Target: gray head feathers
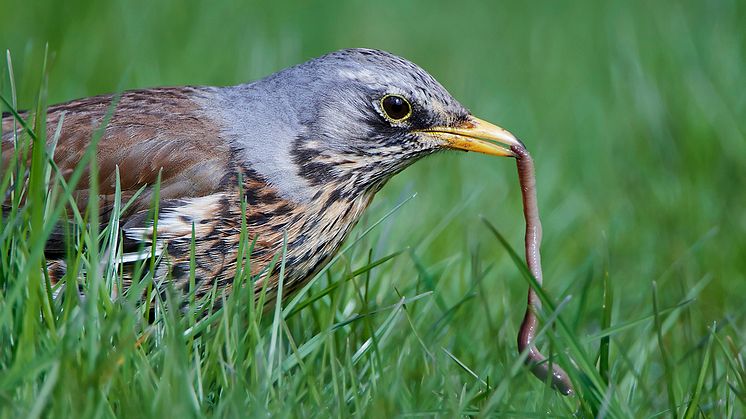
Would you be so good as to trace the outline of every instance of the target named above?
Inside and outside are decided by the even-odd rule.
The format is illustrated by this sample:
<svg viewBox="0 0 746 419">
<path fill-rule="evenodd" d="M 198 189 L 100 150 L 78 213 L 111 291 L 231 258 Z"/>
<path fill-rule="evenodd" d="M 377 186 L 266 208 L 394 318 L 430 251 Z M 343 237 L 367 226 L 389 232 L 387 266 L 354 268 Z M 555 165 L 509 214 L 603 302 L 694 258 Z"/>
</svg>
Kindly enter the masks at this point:
<svg viewBox="0 0 746 419">
<path fill-rule="evenodd" d="M 415 131 L 434 126 L 449 126 L 465 119 L 470 114 L 432 76 L 411 62 L 386 52 L 369 49 L 348 49 L 335 52 L 286 69 L 252 83 L 217 89 L 201 102 L 202 107 L 225 127 L 223 133 L 251 167 L 255 169 L 286 198 L 299 202 L 307 202 L 317 194 L 318 187 L 337 181 L 350 195 L 380 188 L 386 180 L 418 158 L 439 150 L 438 145 L 419 140 Z M 400 122 L 387 119 L 380 100 L 388 94 L 404 97 L 411 107 L 411 118 Z"/>
</svg>

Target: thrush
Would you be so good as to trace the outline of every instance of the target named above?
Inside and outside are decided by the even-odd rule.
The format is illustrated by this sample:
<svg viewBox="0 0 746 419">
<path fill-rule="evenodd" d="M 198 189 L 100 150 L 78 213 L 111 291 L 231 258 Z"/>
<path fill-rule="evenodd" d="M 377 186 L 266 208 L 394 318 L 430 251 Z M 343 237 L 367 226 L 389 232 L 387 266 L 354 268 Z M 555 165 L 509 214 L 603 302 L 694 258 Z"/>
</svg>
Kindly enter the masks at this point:
<svg viewBox="0 0 746 419">
<path fill-rule="evenodd" d="M 229 293 L 238 265 L 243 218 L 253 247 L 249 265 L 257 289 L 265 286 L 270 296 L 275 294 L 278 272 L 265 272 L 274 256 L 286 249 L 285 288 L 292 293 L 329 262 L 375 195 L 390 178 L 424 156 L 446 150 L 472 151 L 498 156 L 514 156 L 509 147 L 521 144 L 510 132 L 475 117 L 427 72 L 406 59 L 375 49 L 350 49 L 334 52 L 247 84 L 225 87 L 171 87 L 126 91 L 117 97 L 108 95 L 85 98 L 49 107 L 47 114 L 47 139 L 57 138 L 53 159 L 63 176 L 69 176 L 82 159 L 97 129 L 104 129 L 96 150 L 99 210 L 104 221 L 114 207 L 118 170 L 122 201 L 131 203 L 120 218 L 125 250 L 152 244 L 161 256 L 155 277 L 186 293 L 192 268 L 198 297 L 216 287 Z M 53 234 L 46 244 L 46 257 L 52 261 L 50 275 L 56 281 L 64 272 L 65 239 Z M 2 167 L 8 168 L 14 155 L 12 117 L 3 115 Z M 76 205 L 84 209 L 90 197 L 88 176 L 84 176 L 73 193 Z M 154 196 L 159 196 L 157 224 L 148 215 Z M 192 242 L 194 247 L 194 266 L 190 263 Z M 113 114 L 107 119 L 109 107 L 114 106 Z"/>
</svg>

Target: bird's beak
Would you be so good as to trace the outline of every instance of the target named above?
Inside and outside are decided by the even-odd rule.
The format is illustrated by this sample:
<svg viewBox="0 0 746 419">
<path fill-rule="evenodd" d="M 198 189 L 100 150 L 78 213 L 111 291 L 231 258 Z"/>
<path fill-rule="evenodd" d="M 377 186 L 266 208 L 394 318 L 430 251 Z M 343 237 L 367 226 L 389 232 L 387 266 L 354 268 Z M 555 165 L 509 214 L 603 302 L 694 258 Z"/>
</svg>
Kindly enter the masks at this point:
<svg viewBox="0 0 746 419">
<path fill-rule="evenodd" d="M 500 127 L 470 115 L 465 122 L 455 127 L 438 127 L 420 131 L 421 133 L 432 136 L 445 143 L 444 146 L 448 148 L 482 153 L 490 155 L 508 157 L 515 157 L 515 155 L 510 149 L 510 147 L 524 147 L 522 143 L 512 134 L 508 131 Z M 508 146 L 508 148 L 497 145 L 495 142 Z"/>
</svg>

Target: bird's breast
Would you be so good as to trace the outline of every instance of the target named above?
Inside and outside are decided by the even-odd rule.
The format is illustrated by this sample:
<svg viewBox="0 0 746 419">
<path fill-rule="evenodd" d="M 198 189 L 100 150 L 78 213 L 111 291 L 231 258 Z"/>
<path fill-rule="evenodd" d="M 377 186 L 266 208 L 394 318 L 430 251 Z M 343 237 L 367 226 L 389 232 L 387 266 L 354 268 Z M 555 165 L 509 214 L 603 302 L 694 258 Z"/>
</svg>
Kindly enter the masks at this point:
<svg viewBox="0 0 746 419">
<path fill-rule="evenodd" d="M 333 200 L 333 196 L 326 196 L 322 203 L 314 202 L 304 212 L 303 222 L 296 231 L 288 234 L 288 239 L 286 267 L 292 266 L 294 270 L 288 277 L 294 288 L 305 279 L 323 267 L 334 255 L 357 222 L 370 202 L 372 194 L 349 200 Z M 327 195 L 334 195 L 332 190 Z"/>
<path fill-rule="evenodd" d="M 286 290 L 291 291 L 302 286 L 309 277 L 328 263 L 359 219 L 373 197 L 373 192 L 352 198 L 345 198 L 332 187 L 321 191 L 308 203 L 297 203 L 284 199 L 271 187 L 250 173 L 245 173 L 243 189 L 231 188 L 219 193 L 186 201 L 176 207 L 166 209 L 159 218 L 157 235 L 158 247 L 166 250 L 168 270 L 162 269 L 162 275 L 169 278 L 177 287 L 186 291 L 190 277 L 193 235 L 196 278 L 199 295 L 208 292 L 217 285 L 219 289 L 230 289 L 237 272 L 250 272 L 257 291 L 266 285 L 270 298 L 274 295 L 278 280 L 278 269 L 268 273 L 267 268 L 274 261 L 278 262 L 285 245 L 286 251 L 284 285 Z M 127 233 L 129 237 L 141 237 L 145 241 L 152 241 L 147 228 L 131 228 Z M 247 261 L 239 251 L 254 243 Z"/>
</svg>

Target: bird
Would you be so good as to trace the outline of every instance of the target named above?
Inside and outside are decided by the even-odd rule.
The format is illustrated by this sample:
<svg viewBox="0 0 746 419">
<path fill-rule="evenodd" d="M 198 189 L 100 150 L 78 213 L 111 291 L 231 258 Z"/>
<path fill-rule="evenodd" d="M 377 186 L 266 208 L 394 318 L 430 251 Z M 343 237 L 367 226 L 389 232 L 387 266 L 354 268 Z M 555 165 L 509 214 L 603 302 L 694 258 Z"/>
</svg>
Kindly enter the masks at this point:
<svg viewBox="0 0 746 419">
<path fill-rule="evenodd" d="M 99 135 L 95 154 L 98 184 L 95 198 L 103 223 L 113 211 L 118 181 L 122 200 L 130 204 L 118 219 L 124 249 L 137 256 L 148 245 L 160 256 L 155 277 L 183 293 L 188 293 L 192 274 L 197 297 L 205 296 L 214 288 L 229 294 L 236 270 L 247 268 L 239 253 L 243 221 L 253 247 L 248 264 L 256 290 L 265 289 L 269 300 L 277 294 L 279 272 L 268 269 L 279 253 L 285 251 L 284 296 L 300 288 L 330 261 L 379 190 L 395 175 L 425 156 L 452 149 L 504 157 L 516 157 L 510 148 L 522 144 L 511 132 L 472 115 L 435 78 L 411 61 L 377 49 L 354 48 L 336 51 L 288 68 L 252 82 L 229 86 L 191 86 L 148 88 L 79 99 L 48 107 L 46 115 L 47 142 L 56 141 L 52 158 L 63 177 L 69 178 L 84 156 L 94 137 Z M 29 113 L 2 115 L 2 149 L 3 169 L 18 163 L 13 140 L 23 133 L 13 118 L 28 117 Z M 65 240 L 58 231 L 49 237 L 44 249 L 53 285 L 65 275 Z M 86 173 L 73 191 L 74 203 L 83 212 L 91 197 L 90 173 Z M 157 196 L 158 220 L 152 220 L 153 197 Z"/>
</svg>

